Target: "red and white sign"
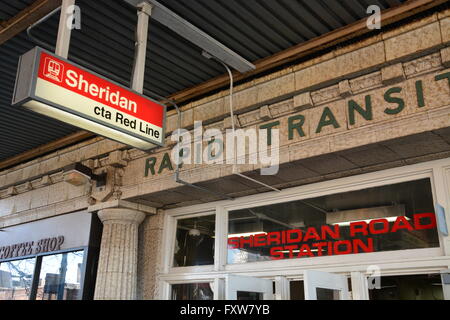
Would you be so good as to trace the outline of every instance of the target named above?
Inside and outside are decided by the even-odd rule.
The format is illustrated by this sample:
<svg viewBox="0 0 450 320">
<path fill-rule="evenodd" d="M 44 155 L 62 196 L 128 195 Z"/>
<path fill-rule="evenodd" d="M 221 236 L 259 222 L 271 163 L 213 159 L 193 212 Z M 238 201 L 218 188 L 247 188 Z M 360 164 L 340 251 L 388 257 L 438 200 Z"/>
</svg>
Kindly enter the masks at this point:
<svg viewBox="0 0 450 320">
<path fill-rule="evenodd" d="M 134 138 L 161 145 L 164 143 L 164 124 L 166 107 L 123 87 L 43 51 L 39 51 L 39 65 L 34 93 L 36 100 L 48 102 L 49 105 L 55 105 L 70 113 L 98 124 L 104 125 L 116 131 L 112 138 L 117 140 L 118 134 L 130 135 Z M 105 135 L 105 130 L 99 130 L 99 134 Z M 95 132 L 94 128 L 89 130 Z M 77 126 L 77 122 L 72 124 Z"/>
</svg>

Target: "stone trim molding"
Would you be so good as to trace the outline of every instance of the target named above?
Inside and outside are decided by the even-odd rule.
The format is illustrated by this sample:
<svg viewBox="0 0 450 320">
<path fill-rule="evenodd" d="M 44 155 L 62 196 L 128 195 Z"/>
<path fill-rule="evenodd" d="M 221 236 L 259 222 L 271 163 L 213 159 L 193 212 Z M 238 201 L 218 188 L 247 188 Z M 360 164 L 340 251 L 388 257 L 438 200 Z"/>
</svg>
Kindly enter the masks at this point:
<svg viewBox="0 0 450 320">
<path fill-rule="evenodd" d="M 103 224 L 123 224 L 138 225 L 143 222 L 146 216 L 144 212 L 131 209 L 117 208 L 108 208 L 101 210 L 97 213 L 99 217 Z"/>
<path fill-rule="evenodd" d="M 118 208 L 138 211 L 149 214 L 153 214 L 152 215 L 157 213 L 157 209 L 152 207 L 123 200 L 115 200 L 113 201 L 105 202 L 101 203 L 88 207 L 88 212 L 95 212 L 108 209 L 113 209 Z"/>
<path fill-rule="evenodd" d="M 67 213 L 79 211 L 86 210 L 88 197 L 86 195 L 81 197 L 76 197 L 72 199 L 57 203 L 28 210 L 21 211 L 17 213 L 12 213 L 8 215 L 0 217 L 0 228 L 4 228 L 12 226 L 26 223 L 38 220 L 49 218 Z"/>
</svg>

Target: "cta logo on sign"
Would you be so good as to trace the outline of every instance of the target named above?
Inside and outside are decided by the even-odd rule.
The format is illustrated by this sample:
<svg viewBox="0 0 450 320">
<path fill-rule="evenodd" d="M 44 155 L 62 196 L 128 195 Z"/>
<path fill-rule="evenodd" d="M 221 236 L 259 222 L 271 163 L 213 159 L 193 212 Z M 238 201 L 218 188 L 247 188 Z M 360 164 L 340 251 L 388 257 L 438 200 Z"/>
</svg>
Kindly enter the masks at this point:
<svg viewBox="0 0 450 320">
<path fill-rule="evenodd" d="M 21 58 L 18 74 L 13 104 L 22 105 L 32 110 L 81 128 L 135 147 L 146 150 L 159 145 L 164 145 L 166 107 L 123 86 L 67 61 L 39 48 L 35 48 Z M 32 78 L 31 88 L 26 88 L 30 84 L 29 77 L 32 73 Z M 25 92 L 31 92 L 25 96 L 20 96 Z"/>
<path fill-rule="evenodd" d="M 49 57 L 45 59 L 45 67 L 44 76 L 47 78 L 54 80 L 58 82 L 62 82 L 63 80 L 64 65 Z"/>
</svg>

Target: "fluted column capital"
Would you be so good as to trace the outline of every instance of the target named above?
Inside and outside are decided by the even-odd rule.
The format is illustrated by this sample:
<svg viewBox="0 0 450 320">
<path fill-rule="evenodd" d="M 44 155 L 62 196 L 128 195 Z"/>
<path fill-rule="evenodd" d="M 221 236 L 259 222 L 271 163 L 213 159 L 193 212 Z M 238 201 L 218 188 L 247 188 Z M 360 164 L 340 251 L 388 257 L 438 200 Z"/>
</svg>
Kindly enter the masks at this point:
<svg viewBox="0 0 450 320">
<path fill-rule="evenodd" d="M 97 214 L 104 225 L 109 224 L 123 224 L 138 225 L 143 222 L 146 216 L 144 212 L 136 210 L 123 208 L 109 208 L 100 210 Z"/>
</svg>

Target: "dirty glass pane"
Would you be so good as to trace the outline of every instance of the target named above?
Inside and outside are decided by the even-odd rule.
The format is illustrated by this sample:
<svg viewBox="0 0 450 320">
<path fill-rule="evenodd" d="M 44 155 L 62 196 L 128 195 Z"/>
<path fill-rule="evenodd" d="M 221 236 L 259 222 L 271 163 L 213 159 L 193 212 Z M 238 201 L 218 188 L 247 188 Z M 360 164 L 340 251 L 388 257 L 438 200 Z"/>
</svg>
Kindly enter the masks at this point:
<svg viewBox="0 0 450 320">
<path fill-rule="evenodd" d="M 237 300 L 243 300 L 256 301 L 263 300 L 263 294 L 261 293 L 254 292 L 238 291 L 237 294 Z"/>
<path fill-rule="evenodd" d="M 369 292 L 370 300 L 444 300 L 442 281 L 440 274 L 426 274 L 422 275 L 390 276 L 382 277 L 376 281 L 369 285 Z"/>
<path fill-rule="evenodd" d="M 81 299 L 81 275 L 84 255 L 84 251 L 77 251 L 79 252 L 74 252 L 48 256 L 43 257 L 36 300 L 77 300 Z"/>
<path fill-rule="evenodd" d="M 430 179 L 413 181 L 295 201 L 233 211 L 229 212 L 228 263 L 235 264 L 259 261 L 316 257 L 320 256 L 353 254 L 412 249 L 439 247 L 433 198 Z"/>
<path fill-rule="evenodd" d="M 209 215 L 198 217 L 178 220 L 174 252 L 174 267 L 194 266 L 205 265 L 210 265 L 214 264 L 214 253 L 215 231 L 215 215 Z"/>
<path fill-rule="evenodd" d="M 212 288 L 210 283 L 190 283 L 188 284 L 176 284 L 172 285 L 172 300 L 213 300 L 213 296 L 214 296 Z"/>
<path fill-rule="evenodd" d="M 317 300 L 339 300 L 340 295 L 340 291 L 338 290 L 329 289 L 325 288 L 316 288 Z"/>
<path fill-rule="evenodd" d="M 31 292 L 31 288 L 36 259 L 32 258 L 33 259 L 28 259 L 9 262 L 0 263 L 0 300 L 29 300 Z"/>
</svg>

